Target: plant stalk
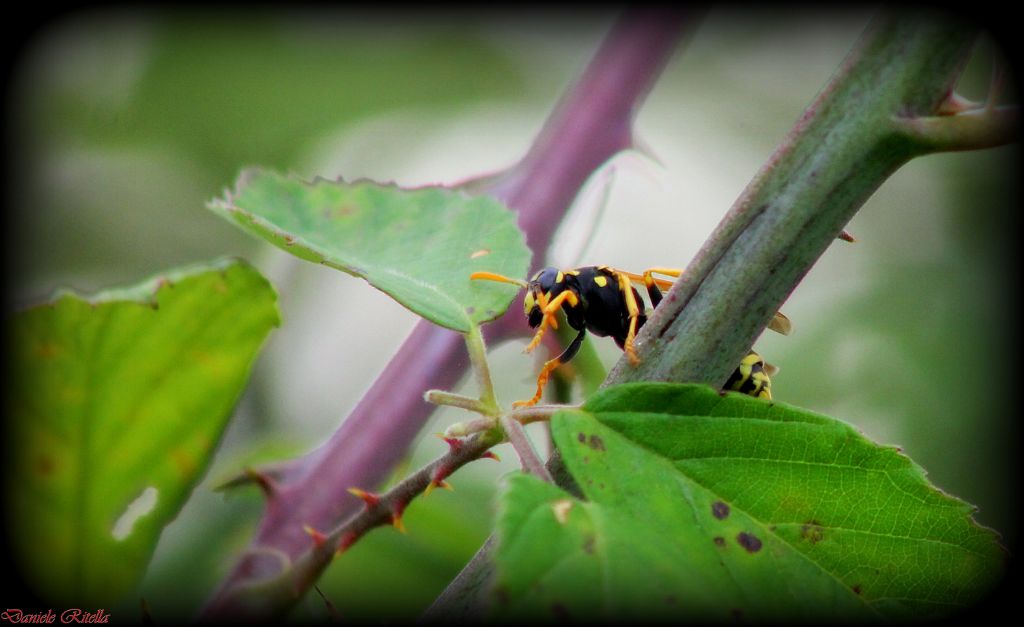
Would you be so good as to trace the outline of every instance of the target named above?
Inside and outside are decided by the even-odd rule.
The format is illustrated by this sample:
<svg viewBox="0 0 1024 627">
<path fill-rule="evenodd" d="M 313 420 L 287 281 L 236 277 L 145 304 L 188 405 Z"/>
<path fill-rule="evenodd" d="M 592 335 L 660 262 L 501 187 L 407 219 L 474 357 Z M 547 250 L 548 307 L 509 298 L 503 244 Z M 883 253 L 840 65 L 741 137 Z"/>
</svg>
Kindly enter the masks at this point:
<svg viewBox="0 0 1024 627">
<path fill-rule="evenodd" d="M 639 380 L 701 382 L 721 387 L 775 313 L 868 197 L 905 162 L 929 149 L 901 132 L 892 120 L 931 116 L 943 104 L 959 77 L 977 34 L 972 27 L 933 16 L 884 13 L 874 19 L 835 77 L 807 109 L 773 155 L 748 186 L 637 336 L 640 364 L 635 367 L 622 358 L 611 371 L 605 385 Z"/>
<path fill-rule="evenodd" d="M 424 321 L 418 324 L 387 367 L 330 439 L 316 450 L 285 465 L 276 477 L 278 484 L 249 546 L 199 613 L 200 620 L 230 619 L 239 616 L 278 616 L 302 595 L 268 596 L 266 602 L 252 608 L 252 598 L 237 592 L 256 583 L 279 578 L 281 562 L 264 558 L 269 551 L 295 561 L 309 548 L 309 537 L 304 528 L 331 529 L 363 506 L 359 499 L 344 492 L 346 486 L 374 486 L 384 481 L 403 456 L 435 407 L 423 400 L 424 390 L 453 388 L 468 366 L 461 335 Z M 683 32 L 685 21 L 677 11 L 648 10 L 629 11 L 617 22 L 579 81 L 567 92 L 546 123 L 528 154 L 514 167 L 483 186 L 481 191 L 497 197 L 518 212 L 519 221 L 534 252 L 533 268 L 539 267 L 558 223 L 591 173 L 615 154 L 632 146 L 630 130 L 634 109 L 650 89 Z M 483 331 L 488 343 L 526 335 L 521 312 L 511 311 Z"/>
<path fill-rule="evenodd" d="M 537 454 L 524 429 L 522 424 L 508 415 L 500 417 L 500 424 L 504 432 L 505 436 L 519 456 L 522 468 L 526 471 L 549 483 L 553 482 L 551 475 Z"/>
<path fill-rule="evenodd" d="M 485 415 L 496 416 L 501 412 L 497 401 L 486 356 L 486 347 L 480 327 L 472 324 L 470 331 L 465 335 L 465 339 L 472 369 L 475 376 L 480 394 L 480 401 L 485 411 Z"/>
<path fill-rule="evenodd" d="M 644 380 L 709 383 L 720 388 L 796 286 L 864 202 L 892 173 L 913 157 L 941 148 L 941 141 L 931 145 L 902 131 L 893 120 L 934 116 L 952 92 L 977 34 L 972 27 L 933 16 L 882 13 L 874 20 L 838 72 L 809 107 L 747 188 L 644 326 L 637 338 L 639 366 L 620 358 L 604 385 Z M 426 613 L 427 620 L 482 618 L 492 571 L 489 559 L 494 546 L 493 536 Z M 558 484 L 572 491 L 572 481 L 556 452 L 547 464 Z"/>
</svg>

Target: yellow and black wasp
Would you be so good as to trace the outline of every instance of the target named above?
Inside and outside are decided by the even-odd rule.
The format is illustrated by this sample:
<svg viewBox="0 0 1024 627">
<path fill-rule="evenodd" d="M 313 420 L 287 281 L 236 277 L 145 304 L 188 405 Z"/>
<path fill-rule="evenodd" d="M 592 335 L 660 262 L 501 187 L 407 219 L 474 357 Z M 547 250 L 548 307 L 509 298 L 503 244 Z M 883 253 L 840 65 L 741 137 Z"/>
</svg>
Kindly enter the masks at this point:
<svg viewBox="0 0 1024 627">
<path fill-rule="evenodd" d="M 556 315 L 559 309 L 564 311 L 567 323 L 579 333 L 559 356 L 546 362 L 538 376 L 536 393 L 531 400 L 515 402 L 513 406 L 532 406 L 538 402 L 551 372 L 559 366 L 571 360 L 577 353 L 588 330 L 596 336 L 611 336 L 633 364 L 640 362 L 633 347 L 636 334 L 647 320 L 641 297 L 633 283 L 644 283 L 652 308 L 656 308 L 662 299 L 662 289 L 672 286 L 672 281 L 656 278 L 655 274 L 677 278 L 683 271 L 669 268 L 652 268 L 639 275 L 603 266 L 588 266 L 564 271 L 550 267 L 539 271 L 527 282 L 487 272 L 474 272 L 470 278 L 511 283 L 528 289 L 524 301 L 524 312 L 531 328 L 538 329 L 525 352 L 530 352 L 539 344 L 547 327 L 558 328 Z M 765 363 L 757 353 L 750 352 L 725 384 L 725 389 L 739 391 L 752 396 L 771 399 L 770 378 L 773 368 Z M 777 313 L 768 327 L 785 335 L 789 333 L 790 323 L 784 315 Z"/>
</svg>

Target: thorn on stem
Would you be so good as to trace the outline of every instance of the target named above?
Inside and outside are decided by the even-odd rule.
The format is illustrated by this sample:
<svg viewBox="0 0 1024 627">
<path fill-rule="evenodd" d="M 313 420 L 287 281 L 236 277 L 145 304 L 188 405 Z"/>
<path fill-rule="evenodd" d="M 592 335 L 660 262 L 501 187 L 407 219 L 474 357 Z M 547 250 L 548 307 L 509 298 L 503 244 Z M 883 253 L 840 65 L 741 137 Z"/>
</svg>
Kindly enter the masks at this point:
<svg viewBox="0 0 1024 627">
<path fill-rule="evenodd" d="M 974 102 L 962 96 L 954 91 L 950 91 L 945 98 L 939 105 L 935 113 L 940 116 L 949 115 L 953 115 L 980 108 L 985 105 L 980 103 Z"/>
<path fill-rule="evenodd" d="M 323 545 L 325 541 L 327 536 L 321 532 L 309 525 L 304 525 L 303 527 L 304 531 L 312 538 L 315 547 L 319 548 Z"/>
<path fill-rule="evenodd" d="M 245 473 L 248 478 L 257 484 L 264 495 L 268 500 L 273 497 L 276 491 L 276 485 L 270 476 L 263 472 L 250 468 L 246 468 Z"/>
<path fill-rule="evenodd" d="M 454 492 L 454 488 L 444 479 L 451 474 L 451 469 L 442 465 L 438 465 L 433 471 L 431 475 L 431 480 L 424 491 L 424 496 L 429 495 L 435 487 L 440 487 Z"/>
<path fill-rule="evenodd" d="M 359 536 L 355 531 L 347 531 L 341 535 L 335 554 L 337 556 L 343 553 L 356 542 Z"/>
<path fill-rule="evenodd" d="M 348 488 L 349 493 L 363 500 L 368 508 L 374 507 L 380 502 L 380 498 L 377 494 L 353 487 Z"/>
<path fill-rule="evenodd" d="M 481 459 L 485 458 L 489 458 L 499 462 L 501 461 L 500 457 L 492 451 L 489 450 L 480 455 Z"/>
<path fill-rule="evenodd" d="M 447 476 L 451 475 L 451 469 L 444 465 L 438 465 L 434 470 L 431 477 L 432 483 L 437 484 L 443 483 Z"/>
<path fill-rule="evenodd" d="M 437 481 L 433 480 L 427 485 L 424 491 L 423 496 L 427 496 L 433 491 L 435 487 L 439 487 L 450 491 L 454 491 L 454 487 L 448 482 L 444 480 Z"/>
<path fill-rule="evenodd" d="M 407 531 L 402 520 L 402 516 L 406 505 L 403 503 L 396 503 L 392 511 L 392 526 L 400 532 L 404 534 L 408 532 Z"/>
<path fill-rule="evenodd" d="M 461 450 L 463 445 L 463 441 L 459 438 L 453 437 L 449 437 L 444 434 L 438 433 L 437 436 L 447 443 L 449 447 L 450 453 L 454 454 L 458 454 Z"/>
</svg>

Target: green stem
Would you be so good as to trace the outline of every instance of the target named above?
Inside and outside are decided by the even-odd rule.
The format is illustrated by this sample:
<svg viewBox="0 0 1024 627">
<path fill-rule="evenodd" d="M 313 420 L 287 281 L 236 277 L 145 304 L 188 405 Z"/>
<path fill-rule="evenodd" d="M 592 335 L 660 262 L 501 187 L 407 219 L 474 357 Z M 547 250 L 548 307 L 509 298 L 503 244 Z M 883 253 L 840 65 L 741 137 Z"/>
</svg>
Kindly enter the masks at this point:
<svg viewBox="0 0 1024 627">
<path fill-rule="evenodd" d="M 543 405 L 514 409 L 505 415 L 522 425 L 549 420 L 554 413 L 563 409 L 578 409 L 581 405 L 557 405 Z M 463 437 L 494 428 L 496 423 L 494 417 L 488 416 L 450 425 L 444 432 L 445 437 Z"/>
<path fill-rule="evenodd" d="M 518 454 L 523 469 L 549 483 L 553 482 L 551 475 L 534 449 L 521 423 L 508 415 L 504 415 L 499 420 L 506 437 Z"/>
<path fill-rule="evenodd" d="M 977 34 L 969 25 L 911 15 L 885 13 L 874 20 L 856 48 L 738 200 L 642 330 L 637 341 L 642 364 L 635 367 L 620 359 L 605 384 L 642 380 L 705 382 L 720 387 L 784 301 L 864 202 L 900 166 L 923 151 L 920 144 L 895 131 L 892 120 L 933 115 L 948 100 Z"/>
<path fill-rule="evenodd" d="M 508 414 L 509 417 L 523 425 L 549 420 L 555 412 L 565 409 L 579 409 L 580 405 L 537 405 L 539 406 L 520 408 L 515 409 Z"/>
<path fill-rule="evenodd" d="M 954 115 L 947 115 L 912 117 L 900 117 L 893 120 L 893 125 L 899 133 L 928 152 L 970 150 L 1000 146 L 1019 140 L 1019 108 L 1014 106 L 975 109 Z"/>
<path fill-rule="evenodd" d="M 486 347 L 479 325 L 472 325 L 469 331 L 464 335 L 471 364 L 480 392 L 480 397 L 479 401 L 484 411 L 478 412 L 490 416 L 499 416 L 500 408 L 497 401 L 486 356 Z"/>
<path fill-rule="evenodd" d="M 483 418 L 460 422 L 450 425 L 444 432 L 444 437 L 463 437 L 484 431 L 487 431 L 495 427 L 496 421 L 494 417 L 488 416 Z"/>
<path fill-rule="evenodd" d="M 424 400 L 433 404 L 456 407 L 485 415 L 490 416 L 493 408 L 485 403 L 478 399 L 450 392 L 439 390 L 428 390 L 424 395 Z"/>
<path fill-rule="evenodd" d="M 720 387 L 807 271 L 834 240 L 863 203 L 900 165 L 923 152 L 921 145 L 893 129 L 894 118 L 919 117 L 937 114 L 955 85 L 976 34 L 971 26 L 915 15 L 884 14 L 876 18 L 829 85 L 819 95 L 745 191 L 644 326 L 638 339 L 639 367 L 622 358 L 609 375 L 605 385 L 640 380 L 697 381 Z M 427 613 L 427 618 L 478 617 L 488 598 L 483 591 L 490 580 L 489 541 Z M 547 464 L 558 484 L 571 490 L 572 481 L 556 453 Z"/>
</svg>

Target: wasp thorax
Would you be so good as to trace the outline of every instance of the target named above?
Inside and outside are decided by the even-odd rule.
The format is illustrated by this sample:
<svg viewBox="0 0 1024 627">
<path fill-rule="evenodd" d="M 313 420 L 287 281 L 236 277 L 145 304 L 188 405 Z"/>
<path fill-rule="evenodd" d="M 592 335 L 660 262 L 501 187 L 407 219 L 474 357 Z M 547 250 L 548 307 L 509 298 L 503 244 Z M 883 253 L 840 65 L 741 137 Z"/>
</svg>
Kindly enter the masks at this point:
<svg viewBox="0 0 1024 627">
<path fill-rule="evenodd" d="M 562 280 L 563 274 L 557 268 L 549 267 L 536 273 L 530 281 L 531 285 L 536 285 L 541 292 L 550 292 L 553 287 Z"/>
</svg>

